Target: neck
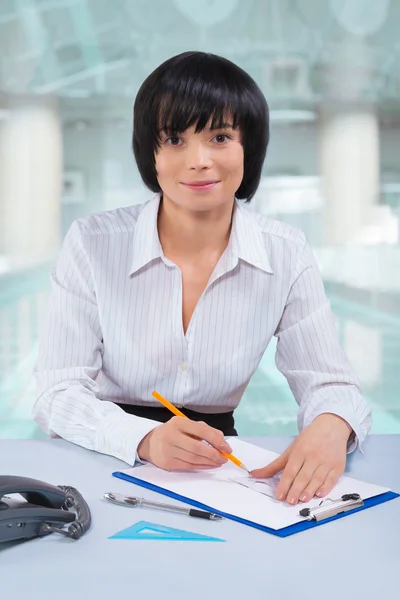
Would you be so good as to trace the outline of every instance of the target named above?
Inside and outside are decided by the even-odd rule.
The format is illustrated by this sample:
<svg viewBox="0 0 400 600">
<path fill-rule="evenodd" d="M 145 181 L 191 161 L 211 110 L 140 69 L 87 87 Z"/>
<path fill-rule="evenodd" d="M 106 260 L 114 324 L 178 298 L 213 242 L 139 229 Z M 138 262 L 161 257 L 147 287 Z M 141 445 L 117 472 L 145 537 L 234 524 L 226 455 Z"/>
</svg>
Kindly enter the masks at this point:
<svg viewBox="0 0 400 600">
<path fill-rule="evenodd" d="M 158 217 L 158 232 L 161 245 L 165 254 L 189 258 L 211 253 L 222 254 L 229 241 L 234 203 L 225 205 L 209 211 L 191 211 L 183 208 L 174 203 L 165 196 L 161 199 Z"/>
</svg>

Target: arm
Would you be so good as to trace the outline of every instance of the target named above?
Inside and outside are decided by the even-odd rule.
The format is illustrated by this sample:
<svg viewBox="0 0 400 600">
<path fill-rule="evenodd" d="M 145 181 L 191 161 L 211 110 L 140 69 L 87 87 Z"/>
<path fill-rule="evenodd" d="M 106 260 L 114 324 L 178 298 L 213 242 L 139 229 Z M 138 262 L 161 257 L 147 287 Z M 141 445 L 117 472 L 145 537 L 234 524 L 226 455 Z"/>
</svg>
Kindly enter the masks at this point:
<svg viewBox="0 0 400 600">
<path fill-rule="evenodd" d="M 99 389 L 96 379 L 102 366 L 103 341 L 90 265 L 84 249 L 79 223 L 75 222 L 71 227 L 66 237 L 56 266 L 51 273 L 52 291 L 45 325 L 41 337 L 38 357 L 35 368 L 35 375 L 37 383 L 37 397 L 33 410 L 34 419 L 48 435 L 60 437 L 89 449 L 115 456 L 131 465 L 135 464 L 137 447 L 142 438 L 160 423 L 126 414 L 120 407 L 110 401 L 101 401 L 98 397 Z"/>
<path fill-rule="evenodd" d="M 340 346 L 333 316 L 318 267 L 309 246 L 305 243 L 298 257 L 295 279 L 291 287 L 283 315 L 276 333 L 278 340 L 276 356 L 277 367 L 284 375 L 299 406 L 298 423 L 300 431 L 312 423 L 317 416 L 327 413 L 334 414 L 346 421 L 353 431 L 348 446 L 349 453 L 364 441 L 371 427 L 371 411 L 360 391 L 358 379 Z"/>
<path fill-rule="evenodd" d="M 252 472 L 253 477 L 270 477 L 282 471 L 276 494 L 277 498 L 295 504 L 299 501 L 306 502 L 314 496 L 323 497 L 330 493 L 346 466 L 346 455 L 363 442 L 371 427 L 371 415 L 369 407 L 360 392 L 357 378 L 340 347 L 333 317 L 316 263 L 309 247 L 305 243 L 296 260 L 296 270 L 282 317 L 276 332 L 278 338 L 276 362 L 279 369 L 285 376 L 300 408 L 298 418 L 300 434 L 281 456 L 268 465 Z"/>
</svg>

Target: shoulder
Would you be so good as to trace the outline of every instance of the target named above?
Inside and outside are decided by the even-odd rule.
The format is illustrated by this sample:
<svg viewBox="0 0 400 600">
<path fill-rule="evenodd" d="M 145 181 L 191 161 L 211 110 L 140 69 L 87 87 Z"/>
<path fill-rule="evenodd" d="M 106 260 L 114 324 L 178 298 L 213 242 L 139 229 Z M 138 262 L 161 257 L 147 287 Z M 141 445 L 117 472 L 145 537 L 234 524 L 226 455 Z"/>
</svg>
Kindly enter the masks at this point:
<svg viewBox="0 0 400 600">
<path fill-rule="evenodd" d="M 77 234 L 83 236 L 117 236 L 126 233 L 134 233 L 139 216 L 147 202 L 146 203 L 93 213 L 74 221 L 71 226 L 71 230 Z"/>
<path fill-rule="evenodd" d="M 253 211 L 247 210 L 248 218 L 250 218 L 261 238 L 263 247 L 271 267 L 274 272 L 291 272 L 295 278 L 305 268 L 314 264 L 315 258 L 303 231 L 285 222 L 273 219 L 263 214 Z"/>
<path fill-rule="evenodd" d="M 256 224 L 261 233 L 267 247 L 276 246 L 283 246 L 298 251 L 302 251 L 307 244 L 306 237 L 303 231 L 298 228 L 292 226 L 288 223 L 270 218 L 264 214 L 246 209 L 250 217 Z"/>
</svg>

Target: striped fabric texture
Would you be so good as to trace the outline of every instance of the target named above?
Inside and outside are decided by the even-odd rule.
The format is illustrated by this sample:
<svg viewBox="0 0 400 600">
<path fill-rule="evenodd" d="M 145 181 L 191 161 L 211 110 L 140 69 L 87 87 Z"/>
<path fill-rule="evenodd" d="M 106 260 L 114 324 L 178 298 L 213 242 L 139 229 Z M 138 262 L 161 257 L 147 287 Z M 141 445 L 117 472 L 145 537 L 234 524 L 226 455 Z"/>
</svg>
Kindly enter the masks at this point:
<svg viewBox="0 0 400 600">
<path fill-rule="evenodd" d="M 137 458 L 136 449 L 141 439 L 159 423 L 125 413 L 116 403 L 160 406 L 151 394 L 155 389 L 176 405 L 207 413 L 227 412 L 236 408 L 272 336 L 277 336 L 276 365 L 286 378 L 299 407 L 298 422 L 300 430 L 312 422 L 315 417 L 326 412 L 339 415 L 351 425 L 355 434 L 348 446 L 349 452 L 363 442 L 371 427 L 371 411 L 360 391 L 358 379 L 339 344 L 335 323 L 317 264 L 302 232 L 290 226 L 249 210 L 236 200 L 229 244 L 220 259 L 197 305 L 185 336 L 182 323 L 182 290 L 180 269 L 164 255 L 157 232 L 157 217 L 160 198 L 157 194 L 144 204 L 93 214 L 74 222 L 66 236 L 58 260 L 51 272 L 52 289 L 47 318 L 41 333 L 39 353 L 35 368 L 37 396 L 33 411 L 36 422 L 51 436 L 58 436 L 89 449 L 115 456 L 133 466 Z"/>
</svg>

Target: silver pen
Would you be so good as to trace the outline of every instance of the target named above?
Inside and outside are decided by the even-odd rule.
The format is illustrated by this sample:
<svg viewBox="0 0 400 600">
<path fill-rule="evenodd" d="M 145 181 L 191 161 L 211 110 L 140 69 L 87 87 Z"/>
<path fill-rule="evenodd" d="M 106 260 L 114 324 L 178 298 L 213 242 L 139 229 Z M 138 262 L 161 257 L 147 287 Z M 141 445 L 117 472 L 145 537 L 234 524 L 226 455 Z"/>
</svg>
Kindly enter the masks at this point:
<svg viewBox="0 0 400 600">
<path fill-rule="evenodd" d="M 161 503 L 148 500 L 138 497 L 131 497 L 109 492 L 104 494 L 105 499 L 117 505 L 128 507 L 148 507 L 175 512 L 188 515 L 188 516 L 212 520 L 220 520 L 224 518 L 217 514 L 197 509 L 190 509 L 175 505 Z"/>
</svg>

